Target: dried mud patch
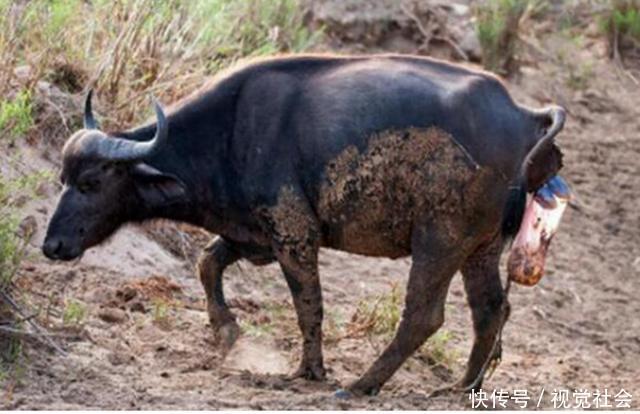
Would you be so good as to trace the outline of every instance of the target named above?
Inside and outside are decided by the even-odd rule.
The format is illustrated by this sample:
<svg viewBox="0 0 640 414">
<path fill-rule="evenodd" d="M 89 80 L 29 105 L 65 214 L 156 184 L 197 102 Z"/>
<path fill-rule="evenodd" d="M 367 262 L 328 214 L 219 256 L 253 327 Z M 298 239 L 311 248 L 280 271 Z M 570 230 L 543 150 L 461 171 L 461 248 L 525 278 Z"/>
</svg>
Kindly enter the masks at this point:
<svg viewBox="0 0 640 414">
<path fill-rule="evenodd" d="M 367 147 L 361 154 L 355 146 L 348 147 L 327 166 L 318 204 L 318 214 L 328 233 L 327 245 L 352 252 L 376 256 L 401 257 L 409 254 L 412 228 L 416 222 L 425 222 L 446 216 L 460 218 L 467 213 L 461 206 L 472 210 L 482 197 L 478 191 L 479 185 L 490 173 L 487 168 L 480 167 L 452 136 L 436 127 L 385 131 L 371 136 Z"/>
</svg>

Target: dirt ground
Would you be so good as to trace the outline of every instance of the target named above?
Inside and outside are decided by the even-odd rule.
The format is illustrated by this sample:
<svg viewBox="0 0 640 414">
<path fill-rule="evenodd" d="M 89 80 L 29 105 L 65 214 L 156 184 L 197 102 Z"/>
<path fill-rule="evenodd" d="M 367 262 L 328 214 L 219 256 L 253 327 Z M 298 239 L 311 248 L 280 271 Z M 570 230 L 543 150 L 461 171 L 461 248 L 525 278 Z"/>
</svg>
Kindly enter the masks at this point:
<svg viewBox="0 0 640 414">
<path fill-rule="evenodd" d="M 325 310 L 325 357 L 329 380 L 321 384 L 283 378 L 295 368 L 301 341 L 289 292 L 277 266 L 255 267 L 243 260 L 225 273 L 226 294 L 243 327 L 243 336 L 223 360 L 208 324 L 202 288 L 193 273 L 193 255 L 179 253 L 204 245 L 208 236 L 191 230 L 185 240 L 176 235 L 176 225 L 165 223 L 146 228 L 126 227 L 105 246 L 94 248 L 76 263 L 58 264 L 47 261 L 36 250 L 55 203 L 57 189 L 50 185 L 43 200 L 29 204 L 24 213 L 36 217 L 38 231 L 30 258 L 21 269 L 17 283 L 25 293 L 23 299 L 36 307 L 44 305 L 52 337 L 68 351 L 66 356 L 33 344 L 26 349 L 28 363 L 19 384 L 7 388 L 1 406 L 9 409 L 471 409 L 468 395 L 456 394 L 427 399 L 429 392 L 462 376 L 472 340 L 471 321 L 459 275 L 450 288 L 443 338 L 431 350 L 412 357 L 389 381 L 378 396 L 345 401 L 334 398 L 332 392 L 360 376 L 382 350 L 386 337 L 349 334 L 350 322 L 358 306 L 405 285 L 411 260 L 372 259 L 324 249 L 320 258 Z M 563 174 L 577 195 L 577 206 L 569 209 L 551 248 L 546 277 L 533 289 L 514 285 L 510 297 L 512 313 L 504 333 L 503 362 L 484 386 L 490 390 L 529 390 L 529 408 L 535 407 L 542 392 L 540 408 L 552 408 L 551 394 L 554 389 L 629 391 L 634 409 L 640 409 L 640 218 L 640 87 L 607 58 L 605 40 L 589 27 L 580 41 L 541 23 L 523 62 L 520 73 L 506 82 L 516 100 L 537 107 L 554 101 L 568 108 L 569 119 L 558 141 L 566 157 Z M 344 44 L 334 38 L 325 48 L 374 52 L 401 49 L 399 39 L 364 47 L 360 38 Z M 349 1 L 349 14 L 334 11 L 345 18 L 379 19 L 377 12 L 358 7 L 359 1 Z M 75 323 L 62 326 L 63 310 L 71 302 L 82 304 L 85 315 Z M 55 171 L 55 164 L 45 160 L 37 148 L 28 150 L 24 162 Z M 574 61 L 588 65 L 589 73 L 584 83 L 576 85 Z M 326 0 L 315 13 L 331 13 L 332 2 Z M 416 35 L 400 30 L 407 49 Z M 507 407 L 519 408 L 512 400 Z"/>
</svg>

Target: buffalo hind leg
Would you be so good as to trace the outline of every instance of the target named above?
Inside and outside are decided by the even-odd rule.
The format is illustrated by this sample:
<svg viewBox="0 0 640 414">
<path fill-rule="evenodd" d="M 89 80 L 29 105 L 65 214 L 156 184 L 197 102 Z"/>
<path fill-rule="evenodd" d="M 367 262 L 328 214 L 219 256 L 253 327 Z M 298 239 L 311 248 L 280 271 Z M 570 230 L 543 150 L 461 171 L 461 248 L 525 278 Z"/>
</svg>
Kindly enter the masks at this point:
<svg viewBox="0 0 640 414">
<path fill-rule="evenodd" d="M 499 263 L 503 245 L 501 239 L 496 239 L 491 243 L 479 249 L 467 259 L 462 268 L 463 279 L 468 302 L 471 309 L 475 336 L 465 375 L 456 385 L 455 388 L 464 389 L 477 388 L 481 387 L 486 363 L 490 360 L 501 358 L 501 342 L 494 348 L 499 333 L 508 315 L 508 305 L 500 278 L 499 269 Z"/>
<path fill-rule="evenodd" d="M 437 232 L 431 237 L 418 233 L 412 244 L 412 263 L 402 319 L 394 338 L 381 355 L 363 376 L 348 388 L 351 393 L 357 395 L 375 395 L 383 385 L 405 361 L 410 356 L 433 334 L 440 328 L 444 321 L 445 300 L 451 280 L 460 265 L 460 252 L 455 250 L 447 237 L 437 241 Z"/>
<path fill-rule="evenodd" d="M 275 260 L 269 250 L 251 246 L 246 246 L 217 237 L 206 246 L 198 261 L 198 274 L 206 293 L 208 313 L 211 325 L 216 333 L 225 352 L 231 348 L 241 333 L 235 317 L 226 304 L 223 289 L 223 273 L 226 268 L 240 259 L 245 258 L 257 265 L 267 264 Z"/>
</svg>

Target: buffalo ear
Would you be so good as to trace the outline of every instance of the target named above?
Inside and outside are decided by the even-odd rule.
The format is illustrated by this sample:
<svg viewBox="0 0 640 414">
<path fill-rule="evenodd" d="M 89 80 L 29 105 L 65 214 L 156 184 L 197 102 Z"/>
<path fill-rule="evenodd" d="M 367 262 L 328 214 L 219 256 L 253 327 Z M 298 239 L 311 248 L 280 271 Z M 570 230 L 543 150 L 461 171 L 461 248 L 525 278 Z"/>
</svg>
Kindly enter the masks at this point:
<svg viewBox="0 0 640 414">
<path fill-rule="evenodd" d="M 131 172 L 133 177 L 136 190 L 143 201 L 148 205 L 152 207 L 159 207 L 181 201 L 186 195 L 186 187 L 180 179 L 170 174 L 166 174 L 147 164 L 143 163 L 137 163 L 132 167 Z"/>
</svg>

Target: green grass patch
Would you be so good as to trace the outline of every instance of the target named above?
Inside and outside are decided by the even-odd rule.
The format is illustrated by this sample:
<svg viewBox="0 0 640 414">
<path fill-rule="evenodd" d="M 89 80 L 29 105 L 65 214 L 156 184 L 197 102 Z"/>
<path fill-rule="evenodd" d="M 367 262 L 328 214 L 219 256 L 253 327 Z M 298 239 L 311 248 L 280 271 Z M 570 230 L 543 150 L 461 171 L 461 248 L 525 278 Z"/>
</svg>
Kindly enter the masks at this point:
<svg viewBox="0 0 640 414">
<path fill-rule="evenodd" d="M 0 340 L 0 384 L 3 384 L 6 393 L 5 397 L 10 396 L 16 386 L 21 384 L 25 376 L 26 372 L 27 362 L 22 341 L 19 337 L 15 336 L 4 335 Z"/>
<path fill-rule="evenodd" d="M 272 335 L 274 332 L 274 324 L 269 322 L 264 324 L 264 322 L 260 323 L 244 320 L 240 320 L 239 325 L 242 333 L 250 337 L 259 338 Z"/>
<path fill-rule="evenodd" d="M 78 301 L 74 300 L 65 300 L 65 306 L 63 312 L 63 324 L 66 326 L 77 326 L 82 324 L 85 319 L 86 315 L 86 306 L 82 303 Z"/>
<path fill-rule="evenodd" d="M 0 129 L 3 137 L 8 137 L 12 141 L 21 136 L 25 135 L 34 123 L 32 116 L 32 107 L 31 96 L 28 91 L 21 91 L 12 99 L 5 100 L 0 103 Z"/>
<path fill-rule="evenodd" d="M 612 56 L 626 49 L 640 47 L 640 0 L 610 0 L 607 8 L 604 14 L 600 19 L 600 28 L 607 36 L 609 43 L 609 48 Z"/>
<path fill-rule="evenodd" d="M 456 349 L 452 348 L 450 343 L 454 336 L 452 332 L 442 328 L 429 338 L 425 344 L 419 349 L 418 354 L 419 357 L 426 358 L 428 363 L 431 365 L 441 365 L 450 368 L 455 364 L 460 356 Z"/>
</svg>

